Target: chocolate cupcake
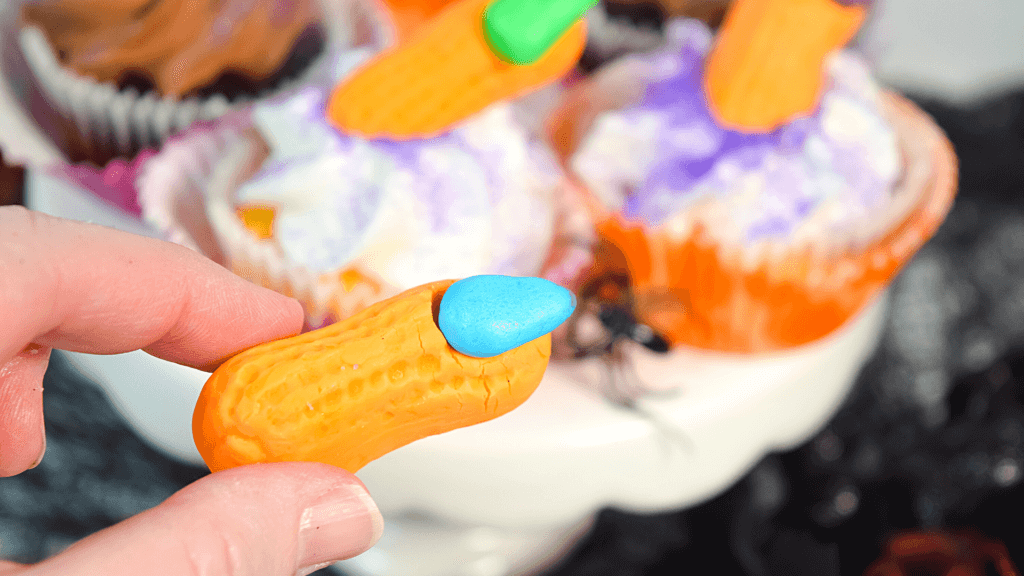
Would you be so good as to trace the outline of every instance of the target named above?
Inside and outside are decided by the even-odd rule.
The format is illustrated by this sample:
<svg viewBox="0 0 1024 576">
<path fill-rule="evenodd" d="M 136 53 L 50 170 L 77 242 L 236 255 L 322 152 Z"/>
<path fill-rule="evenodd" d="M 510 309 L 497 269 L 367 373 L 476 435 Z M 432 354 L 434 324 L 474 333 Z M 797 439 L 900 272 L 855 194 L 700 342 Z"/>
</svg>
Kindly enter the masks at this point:
<svg viewBox="0 0 1024 576">
<path fill-rule="evenodd" d="M 357 0 L 332 0 L 332 17 L 341 14 L 349 18 L 327 18 L 319 0 L 112 0 L 85 4 L 71 0 L 30 0 L 23 6 L 19 47 L 33 77 L 29 99 L 33 114 L 42 126 L 53 126 L 51 135 L 73 162 L 88 160 L 101 165 L 113 157 L 131 157 L 142 149 L 156 148 L 170 136 L 195 122 L 217 118 L 227 111 L 317 73 L 316 67 L 327 50 L 348 48 L 384 31 L 376 25 L 377 13 Z"/>
</svg>

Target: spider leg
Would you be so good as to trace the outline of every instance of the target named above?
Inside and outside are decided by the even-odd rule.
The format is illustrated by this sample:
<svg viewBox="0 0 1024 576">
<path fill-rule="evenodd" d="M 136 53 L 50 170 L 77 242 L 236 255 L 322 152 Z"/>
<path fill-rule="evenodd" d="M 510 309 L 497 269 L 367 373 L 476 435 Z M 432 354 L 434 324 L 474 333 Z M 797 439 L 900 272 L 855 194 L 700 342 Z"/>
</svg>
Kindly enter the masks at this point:
<svg viewBox="0 0 1024 576">
<path fill-rule="evenodd" d="M 616 347 L 614 340 L 606 348 L 604 352 L 600 357 L 603 364 L 601 389 L 605 399 L 617 406 L 630 410 L 635 409 L 635 399 L 623 390 L 619 384 L 618 369 L 618 362 L 613 351 Z"/>
<path fill-rule="evenodd" d="M 696 452 L 696 445 L 684 429 L 664 417 L 660 414 L 644 407 L 638 403 L 634 403 L 632 409 L 650 422 L 658 433 L 658 437 L 668 441 L 666 446 L 669 450 L 674 446 L 680 448 L 685 452 L 691 454 Z"/>
<path fill-rule="evenodd" d="M 653 388 L 640 377 L 633 354 L 623 353 L 621 367 L 624 374 L 628 374 L 628 378 L 631 379 L 633 383 L 630 389 L 637 393 L 637 399 L 641 396 L 656 399 L 663 399 L 672 398 L 678 396 L 683 392 L 682 388 L 671 388 L 660 390 Z"/>
<path fill-rule="evenodd" d="M 611 351 L 611 359 L 615 377 L 613 384 L 618 395 L 634 405 L 644 393 L 644 391 L 628 359 L 628 355 L 624 352 L 622 339 L 616 341 L 612 344 Z"/>
<path fill-rule="evenodd" d="M 695 451 L 695 445 L 685 431 L 658 413 L 642 406 L 639 401 L 646 393 L 646 388 L 640 385 L 634 369 L 624 358 L 621 342 L 614 342 L 608 354 L 605 358 L 610 371 L 611 381 L 608 385 L 612 389 L 608 398 L 612 403 L 638 415 L 651 423 L 662 438 L 669 440 L 669 448 L 674 445 L 681 448 L 686 452 L 691 453 Z M 615 372 L 621 377 L 630 372 L 636 384 L 623 386 L 620 379 L 614 377 Z"/>
</svg>

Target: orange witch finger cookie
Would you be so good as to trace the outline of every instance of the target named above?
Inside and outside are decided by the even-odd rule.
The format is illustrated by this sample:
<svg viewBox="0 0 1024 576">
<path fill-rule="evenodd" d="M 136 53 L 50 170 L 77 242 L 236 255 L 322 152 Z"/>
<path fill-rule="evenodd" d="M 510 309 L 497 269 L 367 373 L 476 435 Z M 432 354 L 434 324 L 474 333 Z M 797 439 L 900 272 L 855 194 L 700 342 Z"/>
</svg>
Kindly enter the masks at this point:
<svg viewBox="0 0 1024 576">
<path fill-rule="evenodd" d="M 542 0 L 461 0 L 445 9 L 406 40 L 378 57 L 339 86 L 332 95 L 328 107 L 328 117 L 334 126 L 346 133 L 364 136 L 403 139 L 431 137 L 443 132 L 495 102 L 521 95 L 563 75 L 572 69 L 582 53 L 585 40 L 584 25 L 578 18 L 589 4 L 575 0 L 568 3 Z M 538 31 L 526 26 L 516 18 L 534 5 Z M 551 27 L 551 22 L 566 24 L 565 28 Z"/>
<path fill-rule="evenodd" d="M 281 461 L 318 461 L 354 472 L 376 458 L 417 439 L 489 420 L 513 410 L 528 398 L 540 383 L 550 355 L 550 332 L 567 319 L 576 304 L 570 291 L 543 279 L 477 275 L 458 282 L 441 281 L 414 288 L 326 328 L 258 346 L 235 356 L 216 370 L 203 389 L 193 417 L 193 432 L 200 454 L 213 471 L 251 463 Z"/>
<path fill-rule="evenodd" d="M 818 102 L 827 76 L 824 62 L 827 56 L 848 42 L 858 30 L 866 15 L 868 0 L 736 0 L 716 38 L 715 46 L 706 63 L 705 86 L 709 104 L 723 126 L 746 132 L 767 132 L 796 117 L 810 113 Z"/>
</svg>

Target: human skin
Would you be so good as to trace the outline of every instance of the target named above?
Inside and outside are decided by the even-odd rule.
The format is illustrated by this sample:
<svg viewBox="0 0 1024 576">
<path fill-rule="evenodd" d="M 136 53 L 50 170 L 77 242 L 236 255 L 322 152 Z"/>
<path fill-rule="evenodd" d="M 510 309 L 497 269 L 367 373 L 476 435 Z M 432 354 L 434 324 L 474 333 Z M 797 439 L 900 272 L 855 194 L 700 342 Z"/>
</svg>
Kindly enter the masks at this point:
<svg viewBox="0 0 1024 576">
<path fill-rule="evenodd" d="M 260 343 L 300 332 L 303 311 L 296 301 L 248 283 L 186 248 L 93 225 L 60 220 L 14 206 L 0 207 L 0 339 L 0 476 L 12 476 L 38 464 L 45 451 L 42 380 L 52 348 L 109 355 L 140 349 L 160 358 L 207 371 L 238 351 Z M 292 576 L 365 551 L 380 537 L 381 517 L 362 484 L 347 471 L 317 463 L 280 463 L 247 466 L 207 476 L 150 510 L 77 543 L 64 552 L 32 567 L 0 560 L 0 576 L 39 574 L 193 576 Z"/>
</svg>

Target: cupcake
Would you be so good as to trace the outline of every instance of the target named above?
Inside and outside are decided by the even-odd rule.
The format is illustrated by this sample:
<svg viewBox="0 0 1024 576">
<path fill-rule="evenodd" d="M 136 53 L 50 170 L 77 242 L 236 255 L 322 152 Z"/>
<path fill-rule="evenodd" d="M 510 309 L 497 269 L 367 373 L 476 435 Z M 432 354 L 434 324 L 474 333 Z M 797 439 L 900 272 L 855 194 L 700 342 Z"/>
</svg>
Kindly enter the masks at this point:
<svg viewBox="0 0 1024 576">
<path fill-rule="evenodd" d="M 252 99 L 273 93 L 314 73 L 325 51 L 344 49 L 382 31 L 370 25 L 377 17 L 354 0 L 295 0 L 241 0 L 189 2 L 184 0 L 130 0 L 83 3 L 71 0 L 29 0 L 23 5 L 20 32 L 20 50 L 32 76 L 27 101 L 35 118 L 73 162 L 90 161 L 100 165 L 117 156 L 129 158 L 142 149 L 157 148 L 165 139 L 196 121 L 211 120 Z"/>
<path fill-rule="evenodd" d="M 673 345 L 746 353 L 781 350 L 815 341 L 833 332 L 870 302 L 940 224 L 953 199 L 955 160 L 947 141 L 922 113 L 901 98 L 880 91 L 863 60 L 850 51 L 838 49 L 855 32 L 864 10 L 827 1 L 737 0 L 717 37 L 699 20 L 674 20 L 668 24 L 666 45 L 651 53 L 623 58 L 574 90 L 551 122 L 551 135 L 566 167 L 587 200 L 599 238 L 594 265 L 578 281 L 584 291 L 608 278 L 626 278 L 636 316 Z M 785 26 L 803 27 L 803 32 L 791 38 Z"/>
<path fill-rule="evenodd" d="M 545 264 L 555 229 L 556 210 L 553 197 L 561 182 L 559 167 L 547 148 L 516 123 L 512 104 L 497 104 L 439 137 L 404 141 L 370 140 L 342 134 L 325 120 L 326 90 L 308 88 L 254 106 L 251 113 L 231 115 L 213 126 L 194 129 L 172 142 L 147 165 L 140 179 L 140 198 L 146 218 L 176 241 L 203 251 L 241 276 L 297 298 L 304 304 L 311 327 L 342 318 L 376 301 L 428 281 L 481 274 L 536 275 Z"/>
</svg>

